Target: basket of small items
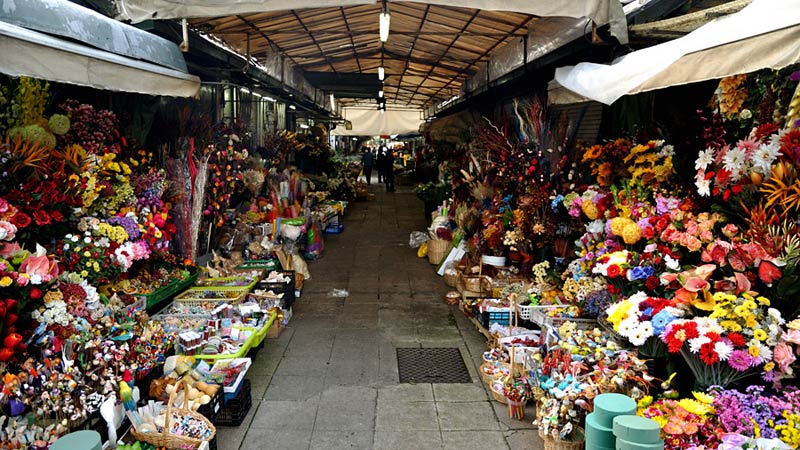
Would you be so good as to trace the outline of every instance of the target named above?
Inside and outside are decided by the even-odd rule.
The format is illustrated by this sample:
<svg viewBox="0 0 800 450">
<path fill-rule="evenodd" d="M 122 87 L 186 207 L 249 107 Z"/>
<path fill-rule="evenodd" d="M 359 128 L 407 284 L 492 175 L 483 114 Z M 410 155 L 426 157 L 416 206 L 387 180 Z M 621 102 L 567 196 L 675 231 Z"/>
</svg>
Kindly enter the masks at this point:
<svg viewBox="0 0 800 450">
<path fill-rule="evenodd" d="M 214 425 L 203 415 L 194 411 L 189 407 L 188 382 L 178 382 L 171 394 L 167 404 L 151 403 L 134 411 L 129 411 L 128 415 L 132 424 L 131 433 L 135 439 L 160 447 L 172 449 L 198 449 L 206 441 L 212 441 L 217 433 Z M 172 405 L 176 402 L 178 394 L 183 389 L 181 406 L 176 408 Z"/>
</svg>

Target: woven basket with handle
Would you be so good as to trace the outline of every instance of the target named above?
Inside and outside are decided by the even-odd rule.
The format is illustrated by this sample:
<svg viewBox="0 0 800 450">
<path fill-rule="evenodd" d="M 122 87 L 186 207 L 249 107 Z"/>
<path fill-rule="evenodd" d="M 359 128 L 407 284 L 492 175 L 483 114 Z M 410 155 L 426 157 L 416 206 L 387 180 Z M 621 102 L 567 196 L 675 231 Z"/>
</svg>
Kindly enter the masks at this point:
<svg viewBox="0 0 800 450">
<path fill-rule="evenodd" d="M 447 240 L 436 239 L 428 240 L 428 259 L 431 264 L 438 265 L 447 255 L 450 251 L 452 247 L 451 241 Z"/>
<path fill-rule="evenodd" d="M 176 384 L 175 388 L 171 394 L 168 403 L 165 418 L 165 425 L 163 431 L 150 433 L 137 431 L 135 427 L 130 428 L 130 432 L 134 438 L 140 441 L 149 443 L 157 447 L 164 447 L 168 449 L 197 449 L 205 440 L 209 441 L 213 440 L 216 433 L 215 427 L 206 417 L 201 414 L 191 410 L 188 406 L 188 395 L 184 395 L 183 405 L 178 408 L 173 408 L 173 404 L 176 396 L 179 390 L 184 389 L 188 394 L 188 387 L 186 382 L 181 382 Z M 199 439 L 186 436 L 181 436 L 170 433 L 170 424 L 173 414 L 179 417 L 192 417 L 204 423 L 204 426 L 211 430 L 210 436 L 206 439 Z"/>
</svg>

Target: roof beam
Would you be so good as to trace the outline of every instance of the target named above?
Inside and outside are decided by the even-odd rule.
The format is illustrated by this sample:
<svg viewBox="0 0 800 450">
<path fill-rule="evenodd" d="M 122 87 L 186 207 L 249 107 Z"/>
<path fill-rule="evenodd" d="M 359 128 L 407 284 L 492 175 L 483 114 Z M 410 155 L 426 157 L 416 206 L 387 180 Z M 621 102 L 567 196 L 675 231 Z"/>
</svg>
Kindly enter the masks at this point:
<svg viewBox="0 0 800 450">
<path fill-rule="evenodd" d="M 528 24 L 533 18 L 533 16 L 530 16 L 518 24 L 512 32 L 513 34 L 520 29 Z M 437 91 L 437 93 L 431 96 L 431 100 L 437 97 L 444 89 L 448 88 L 457 77 L 453 77 L 448 83 Z M 488 57 L 489 54 L 503 42 L 506 40 L 499 40 L 486 51 L 483 57 Z M 481 58 L 479 58 L 474 61 L 472 65 L 477 64 Z"/>
<path fill-rule="evenodd" d="M 343 7 L 340 7 L 339 9 L 347 31 L 349 35 L 350 42 L 352 46 L 353 54 L 356 60 L 357 65 L 360 73 L 362 71 L 362 67 L 358 56 L 358 52 L 356 50 L 356 46 L 345 12 Z"/>
<path fill-rule="evenodd" d="M 321 56 L 327 60 L 329 58 L 326 56 L 324 51 L 314 36 L 299 16 L 295 10 L 291 10 L 291 12 L 294 16 L 300 25 L 306 32 L 316 46 L 320 52 Z M 328 61 L 328 63 L 332 71 L 335 73 L 337 72 L 333 64 Z"/>
<path fill-rule="evenodd" d="M 405 62 L 404 69 L 403 73 L 400 74 L 400 78 L 398 84 L 398 91 L 395 97 L 395 102 L 397 102 L 399 93 L 399 87 L 402 83 L 404 74 L 408 71 L 409 67 L 410 59 L 414 50 L 419 39 L 419 34 L 414 39 L 410 48 L 407 56 Z M 424 26 L 425 22 L 430 10 L 430 5 L 426 5 L 423 15 L 418 26 L 417 33 L 421 32 Z"/>
<path fill-rule="evenodd" d="M 471 16 L 469 20 L 465 23 L 461 29 L 463 33 L 478 16 L 482 10 L 476 10 Z M 443 58 L 461 36 L 456 35 L 451 41 L 450 43 L 442 54 Z M 422 86 L 433 71 L 436 66 L 431 66 L 431 67 L 428 73 L 423 79 L 420 84 L 417 88 L 417 93 L 420 86 Z M 459 75 L 465 68 L 471 67 L 472 63 L 470 65 L 458 71 Z M 416 92 L 412 97 L 416 96 Z"/>
</svg>

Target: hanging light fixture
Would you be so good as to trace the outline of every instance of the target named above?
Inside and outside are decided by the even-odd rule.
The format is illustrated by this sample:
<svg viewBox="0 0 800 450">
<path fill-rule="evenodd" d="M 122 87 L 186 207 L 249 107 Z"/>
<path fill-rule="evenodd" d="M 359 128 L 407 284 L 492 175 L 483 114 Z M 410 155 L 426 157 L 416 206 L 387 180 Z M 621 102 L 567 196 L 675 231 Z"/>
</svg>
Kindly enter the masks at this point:
<svg viewBox="0 0 800 450">
<path fill-rule="evenodd" d="M 330 102 L 331 112 L 335 112 L 336 109 L 335 104 L 335 98 L 333 93 L 331 93 L 329 99 L 330 97 Z"/>
<path fill-rule="evenodd" d="M 379 98 L 383 98 L 384 97 L 384 93 L 383 89 L 382 89 L 378 91 L 378 96 Z"/>
<path fill-rule="evenodd" d="M 390 22 L 391 18 L 389 10 L 385 0 L 384 0 L 382 10 L 379 16 L 379 33 L 381 42 L 386 42 L 388 39 L 390 26 Z"/>
<path fill-rule="evenodd" d="M 383 81 L 385 78 L 385 70 L 383 66 L 382 65 L 378 67 L 378 77 L 380 81 Z"/>
</svg>

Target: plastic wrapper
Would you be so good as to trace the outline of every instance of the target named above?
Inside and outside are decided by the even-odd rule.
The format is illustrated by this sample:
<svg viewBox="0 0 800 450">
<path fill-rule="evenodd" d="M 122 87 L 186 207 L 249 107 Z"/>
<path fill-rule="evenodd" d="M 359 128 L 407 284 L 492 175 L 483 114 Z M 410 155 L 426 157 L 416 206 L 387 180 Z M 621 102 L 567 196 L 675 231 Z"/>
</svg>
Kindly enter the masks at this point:
<svg viewBox="0 0 800 450">
<path fill-rule="evenodd" d="M 313 223 L 307 233 L 307 244 L 305 250 L 305 257 L 308 259 L 317 259 L 322 256 L 322 253 L 324 249 L 324 243 L 316 223 Z"/>
<path fill-rule="evenodd" d="M 418 248 L 429 239 L 427 234 L 419 231 L 415 231 L 410 234 L 409 245 L 412 248 Z"/>
</svg>

